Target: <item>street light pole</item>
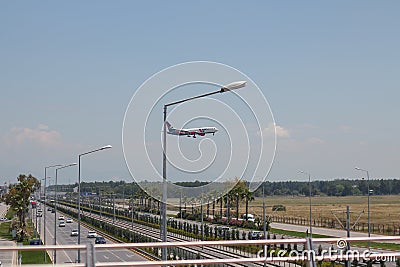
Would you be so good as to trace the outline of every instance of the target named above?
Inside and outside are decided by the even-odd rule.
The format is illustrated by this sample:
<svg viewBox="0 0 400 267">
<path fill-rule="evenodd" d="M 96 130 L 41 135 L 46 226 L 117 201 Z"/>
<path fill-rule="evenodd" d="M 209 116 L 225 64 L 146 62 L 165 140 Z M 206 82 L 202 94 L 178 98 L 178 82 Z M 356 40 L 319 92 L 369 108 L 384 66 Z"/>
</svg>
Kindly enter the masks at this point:
<svg viewBox="0 0 400 267">
<path fill-rule="evenodd" d="M 370 189 L 369 178 L 369 174 L 368 170 L 363 169 L 356 167 L 355 168 L 355 169 L 361 171 L 366 172 L 367 176 L 367 200 L 368 202 L 367 207 L 368 225 L 368 236 L 370 239 Z M 368 240 L 368 249 L 370 246 L 370 240 Z"/>
<path fill-rule="evenodd" d="M 81 233 L 80 229 L 81 221 L 81 212 L 80 205 L 81 185 L 81 163 L 80 163 L 82 155 L 83 156 L 92 153 L 106 149 L 112 148 L 112 146 L 111 145 L 107 145 L 97 149 L 87 152 L 83 153 L 78 155 L 78 245 L 80 245 L 81 237 L 80 239 Z M 80 251 L 78 248 L 78 256 L 77 260 L 79 264 L 80 262 Z"/>
<path fill-rule="evenodd" d="M 265 197 L 264 184 L 262 184 L 262 188 L 263 206 L 263 231 L 264 239 L 267 240 L 267 236 L 266 234 L 267 230 L 266 227 L 267 223 L 266 216 L 266 208 Z M 268 245 L 264 244 L 264 256 L 266 259 L 267 255 L 267 246 Z M 266 267 L 266 263 L 265 261 L 263 266 Z M 246 218 L 248 218 L 248 216 L 246 213 Z"/>
<path fill-rule="evenodd" d="M 54 165 L 48 166 L 44 168 L 44 182 L 45 180 L 44 187 L 44 212 L 43 210 L 44 216 L 44 231 L 43 235 L 44 241 L 44 245 L 46 245 L 46 228 L 45 230 L 46 224 L 46 197 L 47 199 L 46 192 L 46 186 L 47 174 L 47 170 L 48 168 L 52 168 L 62 166 L 59 164 Z M 46 249 L 44 252 L 44 263 L 46 263 L 47 259 L 46 253 L 47 255 Z"/>
<path fill-rule="evenodd" d="M 311 239 L 312 237 L 312 202 L 311 197 L 312 193 L 311 182 L 311 177 L 310 173 L 304 172 L 305 171 L 301 171 L 299 172 L 308 175 L 309 194 L 309 212 L 310 216 L 309 218 L 310 222 L 309 224 L 310 234 Z"/>
<path fill-rule="evenodd" d="M 57 226 L 57 202 L 58 196 L 57 198 L 58 184 L 57 178 L 58 176 L 58 170 L 69 167 L 77 165 L 77 163 L 72 163 L 58 168 L 56 168 L 55 173 L 56 174 L 55 179 L 55 204 L 54 223 L 54 245 L 58 244 L 57 243 L 57 230 L 56 232 Z M 57 250 L 54 250 L 53 263 L 53 264 L 57 264 L 56 263 Z"/>
<path fill-rule="evenodd" d="M 166 161 L 166 155 L 167 151 L 166 146 L 166 137 L 167 129 L 166 125 L 167 117 L 167 107 L 171 106 L 192 100 L 213 95 L 218 93 L 222 93 L 230 91 L 241 88 L 246 86 L 246 81 L 237 81 L 239 82 L 234 82 L 220 88 L 220 90 L 204 94 L 189 98 L 169 103 L 164 105 L 163 112 L 163 163 L 162 165 L 163 169 L 162 173 L 163 175 L 162 194 L 161 209 L 160 214 L 161 218 L 160 229 L 160 236 L 163 242 L 167 242 L 167 220 L 166 216 L 167 202 L 167 184 Z M 167 253 L 166 247 L 161 248 L 162 254 L 162 260 L 165 261 L 167 257 Z"/>
</svg>

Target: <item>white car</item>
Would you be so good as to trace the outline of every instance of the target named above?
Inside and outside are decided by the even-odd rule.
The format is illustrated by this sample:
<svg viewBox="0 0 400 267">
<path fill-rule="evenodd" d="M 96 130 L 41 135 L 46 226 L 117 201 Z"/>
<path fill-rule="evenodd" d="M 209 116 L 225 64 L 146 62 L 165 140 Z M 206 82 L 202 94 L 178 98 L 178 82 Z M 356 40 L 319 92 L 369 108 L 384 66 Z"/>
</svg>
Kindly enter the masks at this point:
<svg viewBox="0 0 400 267">
<path fill-rule="evenodd" d="M 64 221 L 62 221 L 59 223 L 59 227 L 65 227 L 66 225 Z"/>
<path fill-rule="evenodd" d="M 58 219 L 60 220 L 64 220 L 65 219 L 63 215 L 60 215 Z"/>
<path fill-rule="evenodd" d="M 73 223 L 73 219 L 71 218 L 67 218 L 66 223 Z"/>
<path fill-rule="evenodd" d="M 71 232 L 70 236 L 78 236 L 79 234 L 78 229 L 73 229 Z"/>
<path fill-rule="evenodd" d="M 90 238 L 96 238 L 97 237 L 97 233 L 94 231 L 88 231 L 88 233 L 87 237 Z"/>
</svg>

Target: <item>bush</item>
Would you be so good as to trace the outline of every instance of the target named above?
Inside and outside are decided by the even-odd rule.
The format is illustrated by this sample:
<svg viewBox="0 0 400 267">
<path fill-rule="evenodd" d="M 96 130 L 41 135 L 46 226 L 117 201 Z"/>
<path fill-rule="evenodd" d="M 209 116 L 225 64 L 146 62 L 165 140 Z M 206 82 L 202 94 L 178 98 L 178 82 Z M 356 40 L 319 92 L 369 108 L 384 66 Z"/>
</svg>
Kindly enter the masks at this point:
<svg viewBox="0 0 400 267">
<path fill-rule="evenodd" d="M 242 220 L 232 219 L 231 219 L 229 223 L 229 225 L 234 226 L 242 226 L 243 222 Z"/>
</svg>

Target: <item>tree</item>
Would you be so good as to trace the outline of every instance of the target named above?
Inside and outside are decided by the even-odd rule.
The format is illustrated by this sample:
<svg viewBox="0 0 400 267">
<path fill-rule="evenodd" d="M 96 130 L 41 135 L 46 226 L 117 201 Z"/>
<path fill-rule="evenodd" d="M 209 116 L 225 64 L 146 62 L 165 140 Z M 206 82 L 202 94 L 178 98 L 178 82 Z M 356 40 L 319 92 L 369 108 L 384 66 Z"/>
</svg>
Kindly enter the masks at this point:
<svg viewBox="0 0 400 267">
<path fill-rule="evenodd" d="M 248 219 L 248 215 L 247 217 L 248 211 L 249 202 L 253 201 L 255 199 L 254 196 L 254 192 L 251 192 L 247 186 L 246 189 L 244 193 L 244 197 L 246 202 L 246 211 L 245 209 L 246 217 L 246 222 Z"/>
<path fill-rule="evenodd" d="M 5 202 L 14 210 L 17 217 L 19 221 L 17 225 L 15 225 L 18 235 L 19 241 L 23 241 L 26 235 L 26 216 L 28 212 L 29 203 L 30 197 L 36 190 L 40 188 L 40 182 L 34 177 L 30 174 L 27 176 L 21 173 L 17 179 L 19 183 L 15 184 L 10 184 L 9 191 L 4 197 Z"/>
</svg>

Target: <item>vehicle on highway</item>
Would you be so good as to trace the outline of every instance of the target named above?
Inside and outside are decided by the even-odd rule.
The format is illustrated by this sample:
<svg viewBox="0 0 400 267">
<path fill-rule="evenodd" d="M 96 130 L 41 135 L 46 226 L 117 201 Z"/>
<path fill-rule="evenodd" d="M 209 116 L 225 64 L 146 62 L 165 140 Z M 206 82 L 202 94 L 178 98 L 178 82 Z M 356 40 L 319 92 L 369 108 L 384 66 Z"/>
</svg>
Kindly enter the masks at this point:
<svg viewBox="0 0 400 267">
<path fill-rule="evenodd" d="M 60 215 L 58 219 L 60 220 L 64 220 L 65 219 L 63 215 Z"/>
<path fill-rule="evenodd" d="M 42 213 L 40 212 L 39 212 L 35 215 L 38 217 L 42 217 Z"/>
<path fill-rule="evenodd" d="M 29 241 L 29 245 L 43 245 L 43 244 L 42 240 L 38 239 L 33 239 Z"/>
<path fill-rule="evenodd" d="M 87 237 L 90 238 L 96 238 L 97 237 L 97 233 L 94 231 L 89 231 Z"/>
<path fill-rule="evenodd" d="M 65 227 L 66 225 L 64 221 L 62 221 L 59 223 L 59 227 Z"/>
<path fill-rule="evenodd" d="M 52 209 L 53 208 L 49 207 L 48 206 L 47 211 L 52 211 Z"/>
<path fill-rule="evenodd" d="M 55 209 L 53 208 L 51 211 L 51 213 L 55 213 Z"/>
<path fill-rule="evenodd" d="M 41 208 L 37 210 L 38 213 L 42 213 L 42 209 Z"/>
<path fill-rule="evenodd" d="M 78 229 L 73 229 L 71 232 L 70 236 L 78 236 L 79 234 Z"/>
<path fill-rule="evenodd" d="M 256 240 L 260 239 L 261 235 L 260 231 L 251 231 L 250 234 L 250 239 L 255 240 Z"/>
<path fill-rule="evenodd" d="M 67 218 L 66 223 L 73 223 L 73 219 L 71 218 Z"/>
<path fill-rule="evenodd" d="M 106 244 L 106 242 L 105 238 L 101 236 L 97 236 L 95 240 L 95 244 Z"/>
<path fill-rule="evenodd" d="M 255 218 L 253 214 L 243 214 L 242 217 L 243 220 L 247 220 L 246 219 L 248 220 L 246 221 L 255 222 Z"/>
</svg>

